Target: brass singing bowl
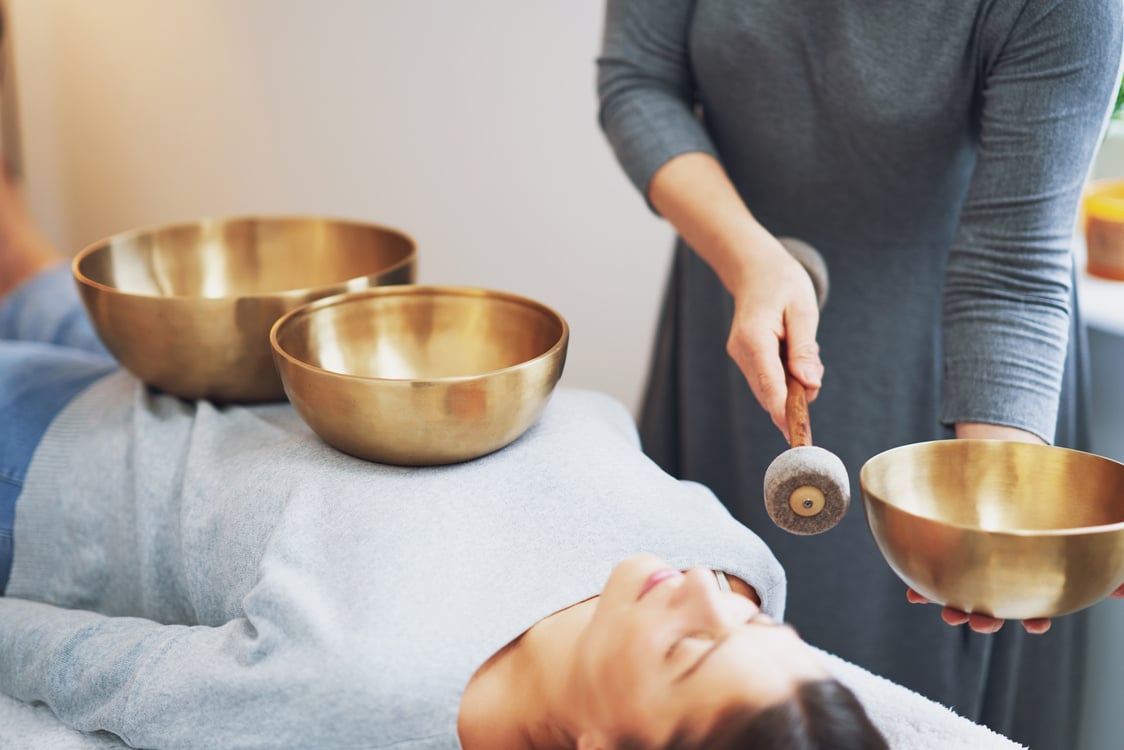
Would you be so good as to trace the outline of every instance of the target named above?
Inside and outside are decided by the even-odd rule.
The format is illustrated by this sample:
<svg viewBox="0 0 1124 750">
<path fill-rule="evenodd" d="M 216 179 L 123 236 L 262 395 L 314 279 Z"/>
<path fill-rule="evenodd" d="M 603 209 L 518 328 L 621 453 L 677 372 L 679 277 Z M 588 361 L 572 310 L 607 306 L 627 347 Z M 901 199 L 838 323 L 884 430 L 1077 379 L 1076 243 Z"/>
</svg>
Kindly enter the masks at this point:
<svg viewBox="0 0 1124 750">
<path fill-rule="evenodd" d="M 406 465 L 431 465 L 461 462 L 496 451 L 520 437 L 538 418 L 562 373 L 569 338 L 568 323 L 557 313 L 536 301 L 503 292 L 467 288 L 409 285 L 371 289 L 320 300 L 284 315 L 272 328 L 270 341 L 285 390 L 296 411 L 324 441 L 342 451 L 375 462 Z"/>
<path fill-rule="evenodd" d="M 991 440 L 946 440 L 902 446 L 874 456 L 860 470 L 860 483 L 869 528 L 886 561 L 904 582 L 931 601 L 961 610 L 1008 619 L 1052 617 L 1080 610 L 1102 600 L 1124 582 L 1124 464 L 1092 454 L 1050 446 Z"/>
<path fill-rule="evenodd" d="M 350 290 L 414 281 L 416 249 L 413 239 L 400 231 L 378 225 L 316 217 L 244 217 L 202 220 L 120 233 L 87 247 L 75 257 L 72 268 L 86 309 L 102 341 L 123 367 L 151 386 L 180 397 L 225 402 L 258 402 L 284 399 L 284 390 L 273 364 L 269 340 L 270 327 L 281 315 L 312 300 Z"/>
</svg>

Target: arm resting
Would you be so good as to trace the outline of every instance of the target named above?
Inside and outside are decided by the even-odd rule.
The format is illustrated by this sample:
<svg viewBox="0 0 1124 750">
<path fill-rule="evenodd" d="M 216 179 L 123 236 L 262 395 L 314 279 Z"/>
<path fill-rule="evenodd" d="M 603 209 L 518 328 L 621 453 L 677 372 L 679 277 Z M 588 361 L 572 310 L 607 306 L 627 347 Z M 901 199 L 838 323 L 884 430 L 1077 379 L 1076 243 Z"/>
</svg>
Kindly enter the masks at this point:
<svg viewBox="0 0 1124 750">
<path fill-rule="evenodd" d="M 299 739 L 308 721 L 308 702 L 326 681 L 315 677 L 328 669 L 302 653 L 294 653 L 287 642 L 255 629 L 243 618 L 215 628 L 164 625 L 138 618 L 108 617 L 81 610 L 68 610 L 16 598 L 0 599 L 0 689 L 16 699 L 46 703 L 67 726 L 84 731 L 110 731 L 134 746 L 163 748 L 274 747 L 281 738 Z M 303 711 L 286 710 L 296 703 L 305 706 Z"/>
</svg>

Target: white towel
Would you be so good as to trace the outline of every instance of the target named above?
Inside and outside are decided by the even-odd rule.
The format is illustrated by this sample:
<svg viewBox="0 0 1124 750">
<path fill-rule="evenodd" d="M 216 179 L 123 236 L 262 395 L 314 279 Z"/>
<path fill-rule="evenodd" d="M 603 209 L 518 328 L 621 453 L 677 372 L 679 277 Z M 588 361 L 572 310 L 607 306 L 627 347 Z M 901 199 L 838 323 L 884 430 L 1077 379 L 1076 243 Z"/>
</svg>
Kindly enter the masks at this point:
<svg viewBox="0 0 1124 750">
<path fill-rule="evenodd" d="M 982 725 L 976 724 L 956 714 L 948 708 L 924 697 L 917 693 L 826 652 L 819 651 L 825 668 L 841 682 L 850 687 L 866 708 L 872 720 L 884 734 L 892 750 L 1027 750 L 1020 745 Z"/>
<path fill-rule="evenodd" d="M 825 666 L 834 676 L 853 690 L 866 707 L 872 719 L 885 735 L 892 750 L 1026 750 L 1019 745 L 986 728 L 957 715 L 947 708 L 903 687 L 830 654 L 820 651 Z M 108 734 L 85 734 L 68 729 L 59 723 L 49 709 L 42 705 L 34 706 L 0 695 L 0 750 L 119 750 L 127 746 Z"/>
</svg>

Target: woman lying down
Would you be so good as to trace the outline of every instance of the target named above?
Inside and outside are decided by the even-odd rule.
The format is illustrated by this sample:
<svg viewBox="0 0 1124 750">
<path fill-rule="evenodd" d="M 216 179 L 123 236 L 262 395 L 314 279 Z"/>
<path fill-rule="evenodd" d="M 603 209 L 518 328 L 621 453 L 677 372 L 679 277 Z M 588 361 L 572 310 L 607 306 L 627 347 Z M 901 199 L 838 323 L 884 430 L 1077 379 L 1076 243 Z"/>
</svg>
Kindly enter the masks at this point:
<svg viewBox="0 0 1124 750">
<path fill-rule="evenodd" d="M 812 649 L 782 620 L 786 584 L 780 566 L 758 538 L 732 519 L 706 488 L 674 480 L 642 456 L 629 414 L 614 401 L 588 392 L 559 391 L 534 429 L 499 454 L 456 466 L 412 469 L 372 464 L 338 453 L 313 435 L 286 404 L 220 408 L 149 392 L 103 353 L 78 307 L 68 269 L 59 266 L 25 280 L 0 301 L 0 525 L 0 687 L 19 700 L 44 702 L 68 727 L 107 731 L 140 748 L 580 748 L 883 748 L 886 744 L 850 691 L 827 675 Z"/>
</svg>

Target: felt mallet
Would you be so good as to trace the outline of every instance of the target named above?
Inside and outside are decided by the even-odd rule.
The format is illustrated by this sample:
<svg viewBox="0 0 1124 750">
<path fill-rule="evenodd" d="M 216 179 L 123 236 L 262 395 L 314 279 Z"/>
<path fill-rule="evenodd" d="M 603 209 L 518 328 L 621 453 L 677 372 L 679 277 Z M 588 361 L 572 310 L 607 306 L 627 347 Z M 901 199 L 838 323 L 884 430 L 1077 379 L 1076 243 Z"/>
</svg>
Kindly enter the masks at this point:
<svg viewBox="0 0 1124 750">
<path fill-rule="evenodd" d="M 813 445 L 805 387 L 789 373 L 786 364 L 786 417 L 791 447 L 772 461 L 765 474 L 764 491 L 766 509 L 776 525 L 794 534 L 809 535 L 821 533 L 835 526 L 846 512 L 850 501 L 850 483 L 844 463 L 831 452 Z M 827 298 L 828 282 L 826 266 L 821 256 L 807 244 L 790 238 L 779 240 L 804 267 L 811 277 L 821 310 Z"/>
</svg>

